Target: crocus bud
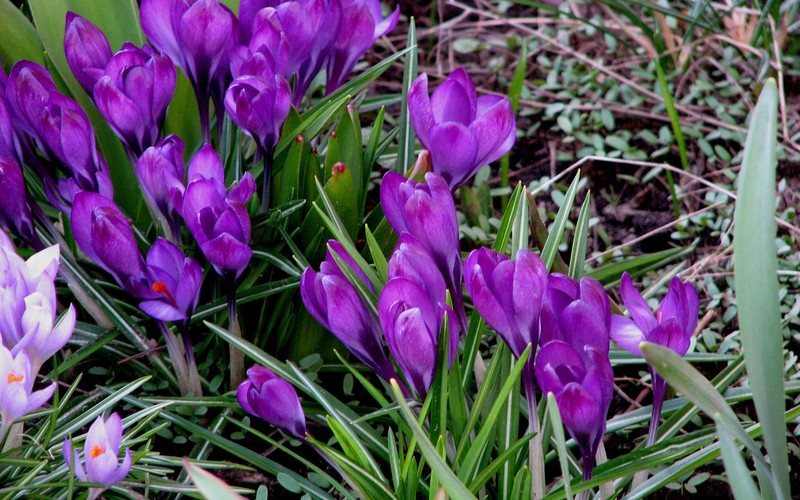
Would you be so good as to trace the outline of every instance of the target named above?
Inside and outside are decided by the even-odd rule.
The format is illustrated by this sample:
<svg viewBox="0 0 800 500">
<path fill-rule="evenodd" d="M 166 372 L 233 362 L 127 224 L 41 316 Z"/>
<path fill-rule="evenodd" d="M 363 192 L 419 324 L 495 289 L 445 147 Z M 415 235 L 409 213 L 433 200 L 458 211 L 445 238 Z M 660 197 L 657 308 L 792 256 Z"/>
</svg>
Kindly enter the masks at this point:
<svg viewBox="0 0 800 500">
<path fill-rule="evenodd" d="M 342 85 L 352 71 L 359 59 L 365 54 L 378 38 L 393 30 L 399 20 L 399 6 L 386 19 L 382 16 L 380 0 L 342 0 L 342 28 L 338 32 L 327 63 L 327 76 L 326 93 L 330 94 Z"/>
<path fill-rule="evenodd" d="M 265 63 L 274 74 L 285 76 L 289 75 L 288 68 L 291 55 L 289 41 L 283 29 L 278 11 L 273 8 L 265 8 L 257 12 L 252 25 L 252 36 L 246 46 L 235 49 L 231 56 L 231 71 L 234 78 L 244 75 L 263 75 L 261 70 L 254 71 L 252 67 L 254 62 L 261 64 Z M 256 59 L 242 67 L 242 62 L 255 57 L 260 54 L 262 60 Z"/>
<path fill-rule="evenodd" d="M 447 287 L 450 291 L 462 328 L 466 327 L 462 298 L 462 265 L 459 240 L 459 230 L 454 201 L 447 185 L 442 177 L 434 173 L 427 173 L 425 177 L 427 184 L 416 183 L 395 172 L 388 172 L 383 179 L 380 190 L 381 204 L 388 223 L 399 234 L 406 232 L 414 236 L 430 254 L 445 279 Z"/>
<path fill-rule="evenodd" d="M 245 173 L 242 178 L 230 191 L 226 192 L 223 167 L 218 155 L 210 145 L 205 145 L 194 157 L 189 166 L 189 183 L 184 194 L 182 206 L 182 214 L 188 228 L 196 240 L 202 252 L 220 275 L 232 275 L 237 278 L 242 273 L 252 257 L 252 251 L 249 246 L 251 227 L 249 214 L 244 204 L 251 198 L 255 191 L 255 181 L 250 173 Z"/>
<path fill-rule="evenodd" d="M 146 261 L 146 273 L 150 288 L 154 295 L 152 299 L 141 302 L 139 306 L 143 311 L 153 318 L 164 321 L 185 321 L 189 319 L 197 305 L 203 277 L 202 269 L 198 263 L 192 259 L 185 256 L 182 250 L 170 242 L 162 238 L 157 238 L 156 242 L 149 250 Z"/>
<path fill-rule="evenodd" d="M 102 416 L 98 417 L 88 431 L 83 449 L 83 460 L 69 439 L 66 439 L 61 450 L 68 467 L 73 469 L 76 477 L 81 481 L 102 484 L 103 488 L 91 488 L 88 496 L 89 500 L 97 499 L 104 490 L 123 480 L 127 475 L 132 465 L 131 451 L 127 448 L 122 463 L 118 462 L 122 436 L 122 423 L 118 414 L 112 413 L 105 421 Z"/>
<path fill-rule="evenodd" d="M 248 379 L 240 384 L 237 391 L 237 398 L 242 408 L 249 413 L 262 419 L 289 435 L 300 440 L 305 440 L 306 430 L 305 416 L 295 388 L 288 382 L 282 379 L 269 369 L 262 366 L 254 366 L 247 371 Z"/>
<path fill-rule="evenodd" d="M 59 92 L 51 76 L 47 70 L 34 62 L 22 60 L 15 63 L 8 76 L 6 87 L 6 98 L 10 113 L 16 118 L 14 125 L 21 131 L 35 139 L 39 138 L 40 124 L 44 109 L 47 105 L 51 94 Z"/>
<path fill-rule="evenodd" d="M 431 255 L 418 239 L 408 233 L 403 233 L 400 237 L 397 245 L 388 262 L 387 273 L 388 280 L 397 277 L 403 277 L 415 282 L 427 292 L 428 297 L 435 303 L 446 304 L 446 285 L 443 277 Z"/>
<path fill-rule="evenodd" d="M 510 150 L 515 141 L 516 129 L 513 109 L 506 98 L 494 95 L 477 97 L 475 86 L 464 69 L 459 67 L 428 97 L 428 77 L 424 74 L 420 75 L 410 88 L 408 99 L 409 114 L 416 133 L 423 147 L 431 152 L 434 171 L 443 176 L 452 190 L 471 178 L 481 167 L 497 160 Z"/>
<path fill-rule="evenodd" d="M 170 57 L 174 63 L 182 69 L 194 86 L 198 96 L 208 98 L 213 87 L 221 83 L 228 71 L 228 59 L 230 51 L 239 38 L 238 23 L 234 14 L 223 4 L 217 0 L 142 0 L 140 7 L 140 15 L 142 27 L 152 45 Z"/>
<path fill-rule="evenodd" d="M 93 96 L 93 90 L 96 83 L 101 77 L 108 62 L 112 56 L 112 50 L 104 33 L 96 26 L 82 17 L 68 10 L 66 17 L 64 44 L 65 55 L 70 68 L 78 82 L 89 96 Z"/>
<path fill-rule="evenodd" d="M 387 381 L 396 375 L 382 344 L 380 328 L 353 286 L 347 279 L 334 258 L 332 252 L 337 254 L 359 277 L 366 286 L 371 288 L 369 282 L 338 241 L 330 240 L 325 260 L 321 263 L 319 273 L 308 267 L 301 277 L 300 288 L 302 299 L 309 313 L 324 327 L 336 336 L 355 356 Z"/>
<path fill-rule="evenodd" d="M 0 191 L 4 194 L 0 199 L 0 220 L 6 228 L 11 230 L 26 242 L 35 248 L 39 248 L 41 243 L 34 231 L 32 214 L 28 202 L 28 197 L 21 168 L 15 160 L 9 157 L 0 156 Z"/>
<path fill-rule="evenodd" d="M 267 7 L 276 7 L 282 0 L 241 0 L 239 7 L 239 20 L 241 39 L 243 44 L 247 44 L 250 40 L 252 35 L 252 26 L 257 13 L 261 10 Z"/>
<path fill-rule="evenodd" d="M 465 262 L 465 281 L 466 287 L 476 309 L 485 320 L 503 339 L 516 357 L 520 356 L 529 344 L 537 346 L 539 338 L 539 323 L 542 304 L 544 300 L 548 279 L 546 267 L 539 256 L 525 249 L 519 250 L 513 260 L 504 255 L 484 247 L 470 253 Z"/>
<path fill-rule="evenodd" d="M 594 464 L 594 457 L 606 428 L 606 417 L 613 394 L 613 372 L 607 354 L 593 345 L 576 346 L 567 342 L 556 340 L 545 345 L 540 349 L 535 366 L 536 379 L 544 394 L 553 393 L 557 402 L 563 423 L 577 444 L 581 453 L 585 480 L 589 480 Z"/>
<path fill-rule="evenodd" d="M 13 422 L 21 417 L 42 407 L 52 396 L 56 387 L 55 382 L 43 389 L 33 392 L 33 385 L 36 374 L 33 370 L 27 353 L 23 351 L 13 355 L 4 345 L 0 344 L 0 442 L 2 442 Z"/>
<path fill-rule="evenodd" d="M 583 355 L 583 346 L 588 345 L 594 346 L 604 353 L 608 353 L 610 344 L 609 331 L 611 320 L 610 301 L 604 287 L 594 278 L 583 278 L 578 282 L 564 275 L 553 273 L 549 278 L 545 301 L 542 308 L 540 345 L 545 345 L 552 340 L 562 340 L 574 346 L 577 351 Z"/>
<path fill-rule="evenodd" d="M 78 245 L 91 260 L 113 275 L 117 282 L 130 293 L 135 296 L 142 296 L 146 294 L 144 263 L 129 222 L 112 200 L 101 195 L 88 192 L 80 192 L 75 196 L 71 218 L 72 230 Z"/>
<path fill-rule="evenodd" d="M 184 182 L 185 176 L 185 169 L 183 155 L 185 146 L 183 141 L 176 135 L 170 135 L 159 141 L 156 145 L 145 150 L 136 163 L 136 172 L 144 193 L 158 210 L 169 228 L 173 238 L 177 239 L 180 233 L 179 216 L 179 209 L 185 188 Z"/>
<path fill-rule="evenodd" d="M 4 71 L 0 67 L 0 157 L 4 156 L 12 158 L 18 161 L 21 159 L 20 152 L 20 148 L 15 130 L 13 124 L 14 120 L 10 109 L 5 98 L 7 82 L 7 77 Z"/>
<path fill-rule="evenodd" d="M 129 150 L 136 156 L 155 143 L 166 116 L 166 111 L 174 93 L 176 82 L 176 74 L 174 66 L 168 57 L 156 54 L 147 44 L 141 49 L 127 41 L 120 51 L 112 56 L 93 89 L 93 96 L 98 109 Z"/>
<path fill-rule="evenodd" d="M 381 292 L 378 303 L 378 312 L 380 320 L 389 349 L 409 384 L 423 400 L 431 386 L 436 369 L 439 335 L 444 315 L 449 311 L 440 303 L 432 303 L 423 288 L 409 278 L 397 277 L 388 282 Z M 452 361 L 457 349 L 458 330 L 451 314 L 449 348 Z"/>
<path fill-rule="evenodd" d="M 265 71 L 262 76 L 243 76 L 236 78 L 228 89 L 225 96 L 225 108 L 235 123 L 241 127 L 247 134 L 254 138 L 262 149 L 269 154 L 273 149 L 280 136 L 281 129 L 291 107 L 291 89 L 285 79 L 279 75 L 272 75 L 269 71 Z"/>
<path fill-rule="evenodd" d="M 653 314 L 641 294 L 636 290 L 627 271 L 621 279 L 621 293 L 623 301 L 630 314 L 630 319 L 620 315 L 613 315 L 611 320 L 610 337 L 620 347 L 638 356 L 642 356 L 640 344 L 646 341 L 667 347 L 681 356 L 685 355 L 691 344 L 691 339 L 697 325 L 699 308 L 699 299 L 695 288 L 687 283 L 682 283 L 678 277 L 673 278 L 666 296 Z M 653 403 L 648 445 L 655 443 L 661 411 L 667 388 L 667 383 L 651 365 L 649 369 L 652 380 Z"/>
</svg>

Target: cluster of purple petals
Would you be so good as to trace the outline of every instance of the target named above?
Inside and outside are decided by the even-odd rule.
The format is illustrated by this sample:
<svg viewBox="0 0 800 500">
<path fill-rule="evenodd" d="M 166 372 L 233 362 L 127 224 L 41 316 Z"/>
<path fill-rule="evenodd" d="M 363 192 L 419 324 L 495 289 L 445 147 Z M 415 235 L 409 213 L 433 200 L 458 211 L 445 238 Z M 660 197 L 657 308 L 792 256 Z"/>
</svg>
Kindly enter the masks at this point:
<svg viewBox="0 0 800 500">
<path fill-rule="evenodd" d="M 56 311 L 58 307 L 54 282 L 58 269 L 60 257 L 59 247 L 55 245 L 42 250 L 25 260 L 19 256 L 7 235 L 0 230 L 0 444 L 7 434 L 10 427 L 19 418 L 42 407 L 52 396 L 56 386 L 55 382 L 37 391 L 33 390 L 35 380 L 43 364 L 65 345 L 71 337 L 75 327 L 76 313 L 72 304 L 59 318 Z"/>
<path fill-rule="evenodd" d="M 42 178 L 46 195 L 53 205 L 69 214 L 75 194 L 80 191 L 90 191 L 112 196 L 113 190 L 107 166 L 97 150 L 94 131 L 88 117 L 76 102 L 60 93 L 47 69 L 29 61 L 20 61 L 14 64 L 8 77 L 0 70 L 0 170 L 0 182 L 10 196 L 0 198 L 0 219 L 33 247 L 42 247 L 32 230 L 31 206 L 22 181 L 21 166 L 27 165 Z"/>
</svg>

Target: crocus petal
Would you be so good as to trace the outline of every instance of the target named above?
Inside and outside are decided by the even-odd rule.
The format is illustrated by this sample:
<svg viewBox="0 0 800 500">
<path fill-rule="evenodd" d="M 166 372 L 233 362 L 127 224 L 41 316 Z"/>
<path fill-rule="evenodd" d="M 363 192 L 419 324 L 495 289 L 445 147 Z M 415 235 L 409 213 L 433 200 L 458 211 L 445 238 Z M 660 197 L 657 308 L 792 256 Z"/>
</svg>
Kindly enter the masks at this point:
<svg viewBox="0 0 800 500">
<path fill-rule="evenodd" d="M 659 325 L 650 332 L 646 339 L 648 341 L 666 347 L 670 349 L 680 356 L 684 356 L 688 350 L 691 344 L 691 334 L 688 334 L 677 318 L 673 318 Z"/>
<path fill-rule="evenodd" d="M 513 146 L 516 137 L 514 111 L 508 99 L 500 98 L 496 103 L 482 114 L 478 115 L 476 119 L 468 126 L 479 147 L 475 161 L 476 169 L 499 159 L 507 153 Z"/>
<path fill-rule="evenodd" d="M 460 123 L 447 122 L 440 124 L 434 125 L 429 132 L 431 158 L 436 170 L 447 182 L 450 188 L 453 189 L 469 177 L 474 174 L 475 161 L 479 146 L 476 138 L 466 126 Z"/>
<path fill-rule="evenodd" d="M 408 99 L 409 116 L 415 131 L 423 147 L 427 150 L 431 143 L 429 136 L 429 132 L 435 123 L 435 121 L 428 92 L 428 79 L 427 75 L 423 73 L 414 81 L 409 90 Z"/>
<path fill-rule="evenodd" d="M 646 340 L 645 335 L 634 321 L 623 316 L 617 315 L 613 315 L 611 320 L 610 335 L 611 339 L 621 348 L 633 354 L 641 357 L 642 355 L 639 345 Z"/>
<path fill-rule="evenodd" d="M 650 308 L 641 295 L 636 289 L 633 284 L 629 274 L 626 272 L 622 275 L 620 290 L 623 301 L 631 317 L 637 324 L 642 331 L 647 332 L 651 331 L 655 327 L 657 323 Z"/>
</svg>

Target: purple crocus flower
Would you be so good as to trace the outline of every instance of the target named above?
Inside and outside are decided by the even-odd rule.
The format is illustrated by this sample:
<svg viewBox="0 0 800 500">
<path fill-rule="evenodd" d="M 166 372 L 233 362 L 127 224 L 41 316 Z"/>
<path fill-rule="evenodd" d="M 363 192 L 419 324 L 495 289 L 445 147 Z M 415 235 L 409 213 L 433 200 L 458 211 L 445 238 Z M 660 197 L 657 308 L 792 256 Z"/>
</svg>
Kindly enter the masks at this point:
<svg viewBox="0 0 800 500">
<path fill-rule="evenodd" d="M 277 7 L 281 2 L 281 0 L 241 0 L 239 7 L 239 19 L 241 39 L 243 44 L 248 44 L 252 36 L 252 29 L 254 21 L 258 12 L 267 7 Z"/>
<path fill-rule="evenodd" d="M 145 150 L 136 163 L 136 173 L 143 191 L 150 201 L 154 205 L 165 222 L 165 228 L 168 232 L 168 239 L 180 243 L 180 220 L 179 209 L 185 189 L 184 143 L 177 135 L 169 135 L 153 146 Z"/>
<path fill-rule="evenodd" d="M 295 389 L 290 383 L 282 379 L 266 367 L 260 366 L 253 366 L 247 371 L 248 379 L 241 383 L 237 390 L 237 398 L 242 408 L 249 413 L 262 419 L 295 438 L 304 441 L 306 434 L 306 425 L 305 416 L 299 398 Z"/>
<path fill-rule="evenodd" d="M 434 170 L 444 177 L 451 189 L 455 189 L 471 177 L 482 167 L 497 160 L 510 150 L 515 141 L 516 129 L 513 109 L 507 98 L 495 95 L 477 97 L 475 86 L 464 68 L 458 68 L 428 97 L 428 78 L 426 74 L 420 75 L 410 88 L 408 99 L 409 114 L 416 133 L 423 147 L 430 151 Z"/>
<path fill-rule="evenodd" d="M 265 67 L 274 74 L 286 76 L 290 57 L 290 49 L 289 42 L 283 30 L 278 11 L 273 8 L 264 8 L 257 13 L 253 19 L 252 26 L 252 35 L 246 45 L 237 46 L 231 53 L 231 71 L 233 78 L 245 75 L 262 75 Z"/>
<path fill-rule="evenodd" d="M 559 273 L 552 273 L 549 278 L 546 295 L 541 314 L 541 331 L 540 344 L 544 345 L 554 340 L 561 340 L 573 345 L 578 352 L 583 352 L 583 345 L 592 345 L 608 354 L 610 344 L 609 331 L 611 320 L 610 300 L 602 285 L 594 278 L 582 278 L 580 282 Z"/>
<path fill-rule="evenodd" d="M 369 311 L 356 290 L 346 277 L 333 257 L 333 253 L 343 260 L 368 288 L 372 288 L 366 277 L 338 241 L 330 240 L 325 260 L 321 263 L 319 273 L 308 267 L 301 276 L 300 287 L 301 296 L 309 313 L 324 327 L 336 336 L 356 357 L 376 372 L 383 379 L 388 380 L 396 375 L 381 341 L 381 332 L 376 320 Z"/>
<path fill-rule="evenodd" d="M 8 76 L 6 87 L 6 98 L 10 113 L 15 118 L 14 123 L 18 130 L 36 139 L 39 138 L 40 123 L 51 94 L 59 92 L 51 76 L 47 70 L 34 62 L 22 60 L 15 63 Z"/>
<path fill-rule="evenodd" d="M 681 356 L 685 355 L 691 345 L 691 339 L 698 322 L 699 300 L 695 287 L 687 283 L 683 283 L 676 277 L 671 281 L 667 295 L 653 314 L 641 294 L 636 290 L 627 271 L 621 279 L 621 293 L 623 301 L 632 319 L 617 315 L 612 315 L 610 337 L 620 347 L 638 356 L 642 356 L 639 345 L 646 341 L 667 347 Z M 661 410 L 666 393 L 667 382 L 650 366 L 652 382 L 653 399 L 652 414 L 647 445 L 655 444 Z"/>
<path fill-rule="evenodd" d="M 250 136 L 254 138 L 261 149 L 263 154 L 271 156 L 275 145 L 278 141 L 283 124 L 291 108 L 291 88 L 283 76 L 274 74 L 265 65 L 259 75 L 252 74 L 240 76 L 233 81 L 226 93 L 224 102 L 226 110 L 234 122 L 238 125 Z"/>
<path fill-rule="evenodd" d="M 117 282 L 131 294 L 138 297 L 148 295 L 145 276 L 144 263 L 129 221 L 112 201 L 104 196 L 88 192 L 81 192 L 76 195 L 71 216 L 72 230 L 78 245 L 91 260 L 113 275 Z"/>
<path fill-rule="evenodd" d="M 462 265 L 459 240 L 459 230 L 454 201 L 446 183 L 440 175 L 433 173 L 424 174 L 427 184 L 421 184 L 407 179 L 395 172 L 388 172 L 383 179 L 380 190 L 381 205 L 389 225 L 399 234 L 406 232 L 414 236 L 431 255 L 444 278 L 451 295 L 461 328 L 466 330 L 466 317 L 463 309 L 462 286 Z"/>
<path fill-rule="evenodd" d="M 93 95 L 94 86 L 104 73 L 105 68 L 112 56 L 112 51 L 106 35 L 94 24 L 82 17 L 68 10 L 66 17 L 64 44 L 65 55 L 69 66 L 78 82 L 89 96 Z"/>
<path fill-rule="evenodd" d="M 150 289 L 157 297 L 142 302 L 138 305 L 143 311 L 153 318 L 164 321 L 188 321 L 197 305 L 203 276 L 202 269 L 196 261 L 186 256 L 183 251 L 172 243 L 162 238 L 157 238 L 156 242 L 150 249 L 148 253 L 145 266 Z"/>
<path fill-rule="evenodd" d="M 577 444 L 581 453 L 585 480 L 590 479 L 594 464 L 594 457 L 606 428 L 606 417 L 613 394 L 613 372 L 607 354 L 599 348 L 590 344 L 578 345 L 558 340 L 545 344 L 539 351 L 535 367 L 536 379 L 544 394 L 553 393 L 555 397 L 564 425 Z"/>
<path fill-rule="evenodd" d="M 539 328 L 540 314 L 548 282 L 547 269 L 539 256 L 525 249 L 519 250 L 513 260 L 504 255 L 484 247 L 470 253 L 465 262 L 465 281 L 466 287 L 475 307 L 488 324 L 501 336 L 516 357 L 520 356 L 529 344 L 536 346 L 539 340 Z"/>
<path fill-rule="evenodd" d="M 393 30 L 397 24 L 400 12 L 398 6 L 387 18 L 383 18 L 380 0 L 341 0 L 342 8 L 342 19 L 341 23 L 344 28 L 339 30 L 327 63 L 327 76 L 326 93 L 329 94 L 339 88 L 351 73 L 357 62 L 369 49 L 377 39 Z"/>
<path fill-rule="evenodd" d="M 17 255 L 12 244 L 4 234 L 0 232 L 3 236 L 0 248 L 0 328 L 2 343 L 15 355 L 24 350 L 27 354 L 34 377 L 44 362 L 64 346 L 71 336 L 75 326 L 76 312 L 71 304 L 60 320 L 56 321 L 57 300 L 54 283 L 59 263 L 59 247 L 55 245 L 40 251 L 24 261 Z"/>
<path fill-rule="evenodd" d="M 438 353 L 439 335 L 445 313 L 449 315 L 449 351 L 451 363 L 456 354 L 458 345 L 458 328 L 451 310 L 441 302 L 433 302 L 425 289 L 414 281 L 404 277 L 395 277 L 388 282 L 381 292 L 378 303 L 378 312 L 380 320 L 389 349 L 409 384 L 420 397 L 424 399 L 433 381 Z"/>
<path fill-rule="evenodd" d="M 21 161 L 19 140 L 12 124 L 14 120 L 5 98 L 7 82 L 7 77 L 4 71 L 0 67 L 0 156 L 10 157 L 18 161 Z"/>
<path fill-rule="evenodd" d="M 5 194 L 0 198 L 0 220 L 6 228 L 10 229 L 27 243 L 35 248 L 41 248 L 41 243 L 34 231 L 33 220 L 21 167 L 12 157 L 0 156 L 0 191 Z"/>
<path fill-rule="evenodd" d="M 205 141 L 209 142 L 208 101 L 209 97 L 213 97 L 217 105 L 221 105 L 221 98 L 228 72 L 230 52 L 239 38 L 239 26 L 236 18 L 229 8 L 217 0 L 142 0 L 140 7 L 140 18 L 143 30 L 154 47 L 171 58 L 174 63 L 182 69 L 194 87 L 198 100 L 202 127 Z"/>
<path fill-rule="evenodd" d="M 251 233 L 250 217 L 245 204 L 255 192 L 255 181 L 248 171 L 233 188 L 226 192 L 223 166 L 219 157 L 212 147 L 207 144 L 195 155 L 189 166 L 189 183 L 185 191 L 182 204 L 182 214 L 188 228 L 205 256 L 219 274 L 225 276 L 239 277 L 249 262 L 252 254 L 249 244 Z"/>
<path fill-rule="evenodd" d="M 126 42 L 119 51 L 111 57 L 102 74 L 93 88 L 94 101 L 103 116 L 117 135 L 122 140 L 130 154 L 137 157 L 146 149 L 156 142 L 176 85 L 176 73 L 173 63 L 168 57 L 157 54 L 147 45 L 140 49 L 130 42 Z"/>
<path fill-rule="evenodd" d="M 446 285 L 443 277 L 431 255 L 418 239 L 408 233 L 402 233 L 397 245 L 388 262 L 387 275 L 388 280 L 397 277 L 402 277 L 410 279 L 426 290 L 428 296 L 435 303 L 446 304 Z"/>
<path fill-rule="evenodd" d="M 122 423 L 118 414 L 112 413 L 105 421 L 102 416 L 98 417 L 89 429 L 83 449 L 83 460 L 69 439 L 65 440 L 62 449 L 62 453 L 68 467 L 73 468 L 76 476 L 80 481 L 102 484 L 104 488 L 91 488 L 88 496 L 89 500 L 97 498 L 107 488 L 123 480 L 127 475 L 132 465 L 132 458 L 130 449 L 126 449 L 122 463 L 118 462 L 122 436 Z"/>
<path fill-rule="evenodd" d="M 34 392 L 33 385 L 36 374 L 33 370 L 27 353 L 22 351 L 13 355 L 4 345 L 0 345 L 0 443 L 2 443 L 12 424 L 21 417 L 42 407 L 52 396 L 56 387 L 55 382 L 45 388 Z"/>
</svg>

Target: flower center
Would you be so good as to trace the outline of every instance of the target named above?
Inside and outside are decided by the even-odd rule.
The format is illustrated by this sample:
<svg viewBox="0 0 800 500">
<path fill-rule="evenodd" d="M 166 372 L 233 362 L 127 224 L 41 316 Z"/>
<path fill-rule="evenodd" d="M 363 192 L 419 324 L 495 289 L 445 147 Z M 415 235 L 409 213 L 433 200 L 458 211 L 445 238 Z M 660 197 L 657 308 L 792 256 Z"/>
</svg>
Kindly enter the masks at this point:
<svg viewBox="0 0 800 500">
<path fill-rule="evenodd" d="M 153 283 L 151 287 L 152 291 L 166 295 L 173 305 L 173 306 L 177 307 L 176 301 L 172 295 L 163 282 L 159 281 L 160 282 Z"/>
<path fill-rule="evenodd" d="M 98 456 L 102 454 L 106 451 L 105 447 L 102 447 L 98 445 L 95 445 L 90 451 L 90 457 L 93 459 L 97 458 Z"/>
<path fill-rule="evenodd" d="M 19 383 L 23 382 L 24 378 L 24 375 L 18 375 L 14 373 L 8 373 L 7 378 L 7 383 L 10 384 L 15 383 Z"/>
</svg>

